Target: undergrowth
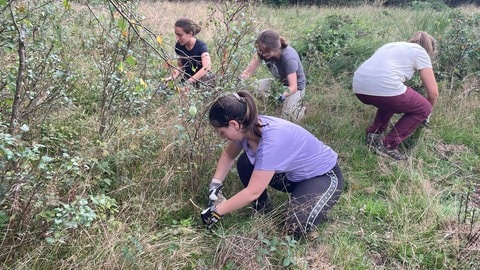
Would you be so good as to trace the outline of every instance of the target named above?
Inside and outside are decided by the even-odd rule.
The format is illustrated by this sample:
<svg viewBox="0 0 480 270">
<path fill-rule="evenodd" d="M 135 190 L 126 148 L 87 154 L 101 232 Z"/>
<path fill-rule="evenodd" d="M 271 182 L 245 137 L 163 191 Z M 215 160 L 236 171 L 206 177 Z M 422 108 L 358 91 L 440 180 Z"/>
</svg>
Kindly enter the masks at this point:
<svg viewBox="0 0 480 270">
<path fill-rule="evenodd" d="M 479 47 L 478 29 L 479 14 L 477 9 L 429 9 L 419 4 L 403 10 L 365 6 L 354 8 L 283 7 L 274 9 L 249 1 L 229 1 L 193 3 L 159 2 L 130 4 L 111 0 L 106 4 L 69 6 L 64 0 L 63 28 L 41 28 L 43 36 L 65 46 L 57 52 L 52 46 L 52 57 L 66 69 L 46 72 L 36 66 L 29 66 L 27 79 L 54 76 L 56 80 L 44 81 L 42 85 L 63 81 L 67 87 L 65 93 L 54 87 L 56 97 L 64 95 L 62 101 L 37 98 L 34 92 L 26 92 L 42 109 L 29 115 L 27 97 L 24 101 L 25 122 L 16 134 L 10 133 L 8 119 L 11 114 L 16 71 L 14 33 L 4 26 L 14 23 L 10 16 L 29 16 L 33 24 L 43 20 L 58 21 L 58 13 L 23 13 L 28 6 L 17 6 L 0 19 L 2 29 L 9 32 L 0 41 L 5 69 L 0 72 L 1 97 L 0 160 L 0 227 L 2 231 L 1 269 L 383 269 L 475 269 L 479 267 L 480 223 L 478 217 L 480 205 L 480 108 L 478 71 Z M 247 208 L 225 216 L 213 231 L 205 231 L 198 214 L 206 204 L 207 187 L 224 144 L 205 120 L 209 103 L 219 95 L 246 87 L 270 73 L 263 67 L 251 81 L 239 82 L 236 75 L 248 62 L 253 52 L 252 41 L 258 31 L 268 27 L 276 28 L 300 53 L 307 73 L 306 118 L 299 123 L 338 152 L 346 186 L 339 203 L 331 210 L 327 222 L 306 238 L 294 239 L 283 233 L 284 211 L 288 195 L 270 190 L 275 210 L 268 215 L 255 215 Z M 356 67 L 383 43 L 407 39 L 415 30 L 427 30 L 437 37 L 441 50 L 434 67 L 440 88 L 440 98 L 432 113 L 430 127 L 420 129 L 402 146 L 409 158 L 404 162 L 397 162 L 374 155 L 364 145 L 364 130 L 375 113 L 373 109 L 360 103 L 351 92 L 351 76 Z M 194 17 L 204 26 L 199 36 L 211 47 L 213 64 L 219 73 L 216 87 L 194 90 L 183 96 L 177 91 L 183 86 L 177 83 L 159 88 L 173 61 L 173 22 L 182 15 Z M 258 99 L 260 113 L 277 115 L 280 109 L 273 99 Z M 229 197 L 242 188 L 233 168 L 223 192 Z M 79 42 L 61 43 L 68 31 L 68 38 Z M 421 86 L 417 77 L 408 84 Z M 30 42 L 48 42 L 32 38 Z M 0 1 L 5 10 L 11 7 Z"/>
</svg>

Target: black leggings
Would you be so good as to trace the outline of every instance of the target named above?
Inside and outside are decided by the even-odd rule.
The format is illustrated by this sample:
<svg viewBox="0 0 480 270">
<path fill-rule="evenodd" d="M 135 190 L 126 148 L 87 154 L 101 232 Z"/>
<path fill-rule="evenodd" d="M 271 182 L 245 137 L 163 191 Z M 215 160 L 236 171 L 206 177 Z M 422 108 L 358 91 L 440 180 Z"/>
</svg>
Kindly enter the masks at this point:
<svg viewBox="0 0 480 270">
<path fill-rule="evenodd" d="M 332 169 L 325 174 L 299 182 L 294 182 L 287 180 L 284 173 L 274 174 L 269 184 L 272 187 L 280 191 L 291 193 L 287 211 L 287 228 L 291 233 L 298 234 L 305 234 L 312 230 L 323 221 L 326 219 L 326 213 L 338 200 L 343 190 L 344 184 L 343 176 L 340 168 L 337 163 Z M 237 160 L 237 169 L 241 181 L 246 188 L 248 184 L 254 168 L 244 152 Z M 270 201 L 267 194 L 267 189 L 260 196 L 254 204 L 254 208 L 259 209 L 269 205 Z"/>
</svg>

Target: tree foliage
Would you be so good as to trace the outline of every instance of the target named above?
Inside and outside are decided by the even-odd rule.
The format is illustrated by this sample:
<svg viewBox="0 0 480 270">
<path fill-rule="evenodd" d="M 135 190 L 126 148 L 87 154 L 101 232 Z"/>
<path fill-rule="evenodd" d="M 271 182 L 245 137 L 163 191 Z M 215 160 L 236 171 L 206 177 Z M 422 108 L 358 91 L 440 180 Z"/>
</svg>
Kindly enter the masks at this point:
<svg viewBox="0 0 480 270">
<path fill-rule="evenodd" d="M 417 2 L 425 2 L 434 5 L 444 4 L 451 7 L 455 7 L 463 5 L 474 4 L 478 5 L 480 2 L 477 0 L 428 0 L 424 1 L 412 0 L 299 0 L 263 0 L 264 3 L 273 5 L 277 6 L 294 5 L 306 5 L 329 6 L 354 6 L 366 4 L 368 5 L 383 6 L 394 6 L 403 7 L 408 6 Z"/>
<path fill-rule="evenodd" d="M 112 264 L 142 268 L 141 261 L 150 240 L 157 246 L 167 239 L 175 239 L 162 250 L 169 258 L 180 249 L 177 235 L 187 235 L 196 240 L 187 245 L 198 247 L 198 232 L 193 217 L 197 210 L 188 203 L 202 200 L 204 187 L 222 143 L 212 137 L 213 132 L 205 123 L 208 106 L 216 96 L 246 86 L 236 78 L 254 52 L 253 44 L 260 22 L 256 17 L 257 1 L 210 1 L 205 26 L 216 29 L 210 48 L 216 62 L 214 66 L 217 83 L 213 86 L 204 84 L 185 92 L 182 83 L 176 81 L 164 86 L 160 78 L 170 75 L 176 67 L 176 58 L 167 52 L 174 46 L 164 43 L 164 37 L 149 29 L 137 12 L 137 2 L 115 0 L 78 2 L 41 0 L 35 1 L 0 1 L 0 134 L 0 229 L 2 233 L 0 257 L 6 266 L 24 256 L 30 261 L 29 255 L 38 246 L 63 251 L 76 239 L 96 240 L 89 233 L 96 232 L 105 237 L 123 226 L 134 224 L 130 235 L 111 250 L 120 254 L 122 259 Z M 294 43 L 304 61 L 309 80 L 313 80 L 312 91 L 339 82 L 348 89 L 354 69 L 385 41 L 387 28 L 366 24 L 360 19 L 337 11 L 303 27 Z M 479 16 L 453 11 L 445 5 L 460 2 L 368 1 L 371 5 L 408 4 L 409 11 L 416 14 L 411 25 L 400 25 L 399 37 L 407 39 L 413 25 L 431 32 L 439 41 L 441 53 L 435 63 L 435 72 L 444 87 L 452 92 L 459 91 L 467 79 L 477 76 L 480 69 Z M 258 255 L 262 262 L 292 267 L 296 265 L 298 243 L 292 239 L 259 234 L 260 248 L 252 251 L 252 256 Z M 367 220 L 373 216 L 394 222 L 387 206 L 376 200 L 367 200 L 358 217 Z M 365 1 L 263 1 L 273 5 L 295 5 L 365 4 Z M 352 119 L 332 119 L 332 123 L 322 120 L 321 127 L 312 105 L 315 124 L 308 127 L 314 130 L 342 128 L 341 122 Z M 373 231 L 366 239 L 372 250 L 387 246 L 388 239 L 378 239 Z M 347 99 L 337 99 L 335 106 L 320 105 L 333 114 L 347 110 Z M 395 242 L 387 252 L 391 265 L 397 265 L 396 258 L 397 247 Z M 437 260 L 429 265 L 447 260 L 439 252 L 430 256 L 428 250 L 420 255 Z M 149 219 L 148 225 L 133 222 L 131 213 L 140 214 Z M 198 263 L 201 251 L 187 255 L 189 260 Z M 475 173 L 476 160 L 465 160 Z M 381 12 L 386 18 L 393 15 L 387 9 Z M 230 253 L 229 246 L 225 251 L 226 262 Z M 436 167 L 430 170 L 434 174 L 441 174 Z M 232 239 L 227 236 L 222 239 L 228 244 Z M 415 262 L 415 254 L 405 254 Z M 395 171 L 384 178 L 396 177 Z M 478 236 L 473 230 L 471 240 Z M 428 204 L 420 201 L 421 208 Z M 478 114 L 468 119 L 478 119 Z M 438 12 L 431 17 L 431 10 Z"/>
</svg>

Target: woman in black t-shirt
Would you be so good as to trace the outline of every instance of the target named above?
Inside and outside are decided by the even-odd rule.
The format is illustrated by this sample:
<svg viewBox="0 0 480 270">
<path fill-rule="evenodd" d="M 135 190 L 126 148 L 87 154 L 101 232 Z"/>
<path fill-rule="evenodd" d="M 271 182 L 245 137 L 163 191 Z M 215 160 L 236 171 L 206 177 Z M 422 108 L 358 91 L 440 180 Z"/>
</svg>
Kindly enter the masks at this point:
<svg viewBox="0 0 480 270">
<path fill-rule="evenodd" d="M 186 18 L 180 18 L 175 23 L 174 29 L 177 41 L 175 47 L 175 51 L 178 57 L 177 62 L 178 68 L 174 70 L 173 74 L 165 79 L 165 81 L 169 81 L 175 79 L 181 75 L 183 75 L 183 80 L 196 85 L 199 81 L 204 81 L 210 72 L 211 68 L 211 61 L 207 46 L 203 41 L 196 38 L 195 36 L 201 31 L 201 27 L 190 19 Z"/>
</svg>

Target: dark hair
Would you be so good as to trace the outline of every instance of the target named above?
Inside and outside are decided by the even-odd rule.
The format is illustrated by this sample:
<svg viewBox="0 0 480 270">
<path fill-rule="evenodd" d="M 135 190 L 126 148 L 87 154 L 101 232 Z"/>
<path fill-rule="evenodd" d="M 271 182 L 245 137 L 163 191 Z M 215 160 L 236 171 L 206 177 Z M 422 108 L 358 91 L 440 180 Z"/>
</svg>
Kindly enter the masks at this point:
<svg viewBox="0 0 480 270">
<path fill-rule="evenodd" d="M 430 56 L 431 58 L 435 57 L 437 53 L 436 42 L 434 38 L 426 32 L 422 31 L 418 31 L 407 41 L 411 43 L 416 43 L 423 47 L 427 52 Z"/>
<path fill-rule="evenodd" d="M 262 51 L 269 51 L 278 50 L 282 48 L 284 48 L 288 46 L 288 44 L 285 38 L 281 36 L 276 31 L 269 29 L 265 29 L 267 30 L 264 30 L 259 33 L 255 42 L 255 46 Z"/>
<path fill-rule="evenodd" d="M 261 133 L 260 126 L 258 123 L 258 114 L 254 99 L 253 98 L 248 91 L 243 90 L 236 93 L 226 95 L 219 98 L 211 105 L 209 112 L 209 122 L 214 127 L 228 127 L 229 121 L 234 120 L 240 124 L 244 130 L 249 131 L 261 138 Z"/>
<path fill-rule="evenodd" d="M 174 26 L 182 28 L 182 30 L 186 33 L 192 33 L 193 35 L 194 36 L 200 32 L 201 31 L 201 27 L 192 20 L 188 18 L 181 18 L 176 21 Z"/>
</svg>

